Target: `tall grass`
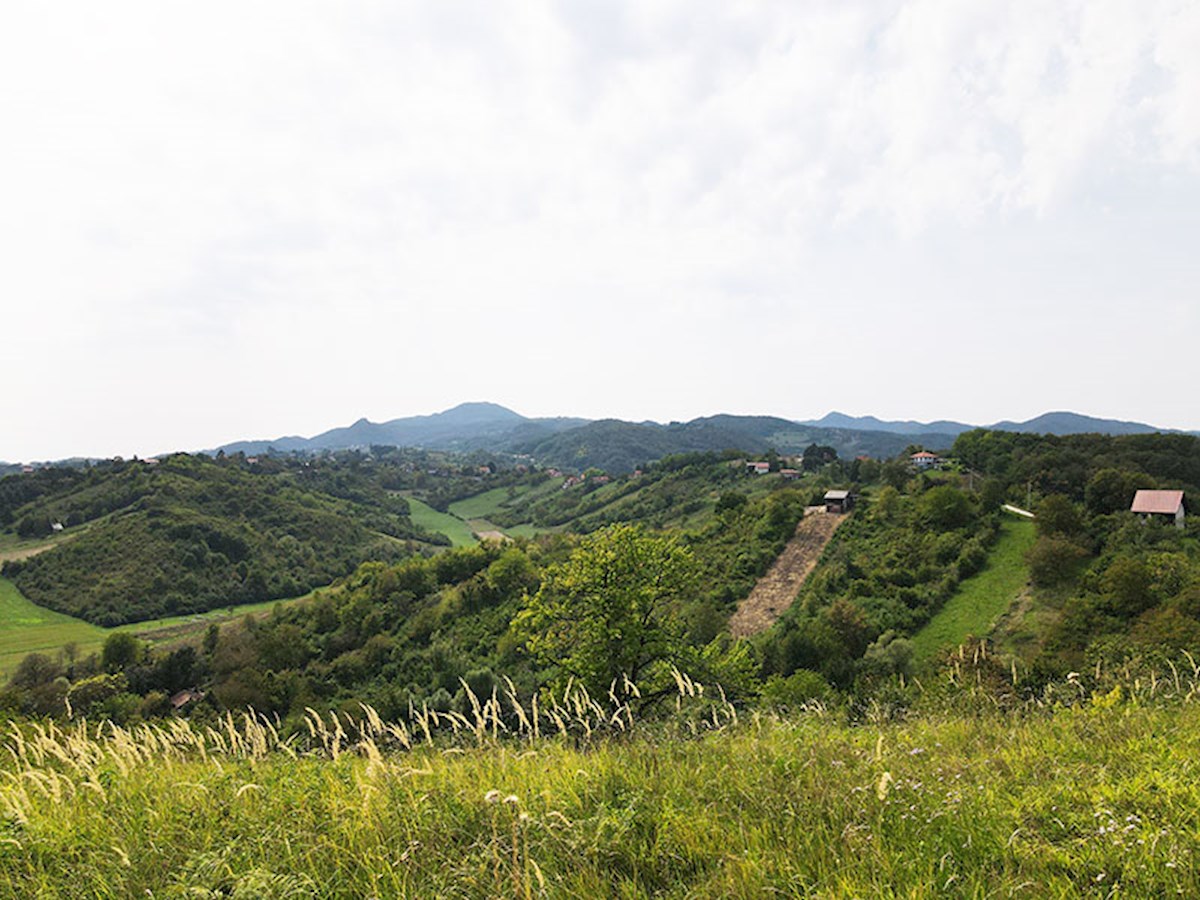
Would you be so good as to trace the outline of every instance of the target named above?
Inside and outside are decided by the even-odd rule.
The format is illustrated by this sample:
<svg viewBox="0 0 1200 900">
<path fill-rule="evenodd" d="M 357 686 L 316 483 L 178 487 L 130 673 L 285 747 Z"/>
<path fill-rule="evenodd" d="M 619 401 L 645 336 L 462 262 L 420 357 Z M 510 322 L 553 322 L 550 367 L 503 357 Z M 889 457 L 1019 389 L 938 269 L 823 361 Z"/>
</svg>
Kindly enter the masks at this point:
<svg viewBox="0 0 1200 900">
<path fill-rule="evenodd" d="M 357 716 L 309 714 L 305 730 L 286 736 L 274 721 L 247 712 L 203 728 L 182 720 L 124 729 L 103 723 L 10 724 L 0 767 L 0 894 L 25 897 L 560 897 L 965 896 L 969 897 L 1190 896 L 1200 895 L 1200 711 L 1196 703 L 1200 672 L 1189 664 L 1152 678 L 1118 671 L 1081 673 L 1016 706 L 972 704 L 985 685 L 965 656 L 958 674 L 961 709 L 930 685 L 931 711 L 869 717 L 856 725 L 817 705 L 788 718 L 736 712 L 716 693 L 681 677 L 672 714 L 658 721 L 639 720 L 630 708 L 574 690 L 553 698 L 521 699 L 509 688 L 473 701 L 468 715 L 414 709 L 402 722 L 384 722 L 367 706 Z"/>
</svg>

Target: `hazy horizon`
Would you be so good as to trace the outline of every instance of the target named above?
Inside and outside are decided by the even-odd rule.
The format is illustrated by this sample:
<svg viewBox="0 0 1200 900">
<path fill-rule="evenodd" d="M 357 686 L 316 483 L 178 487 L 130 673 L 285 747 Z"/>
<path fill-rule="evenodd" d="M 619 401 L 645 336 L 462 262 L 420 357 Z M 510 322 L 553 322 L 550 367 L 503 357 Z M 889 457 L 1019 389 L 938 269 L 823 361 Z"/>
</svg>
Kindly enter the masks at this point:
<svg viewBox="0 0 1200 900">
<path fill-rule="evenodd" d="M 381 4 L 364 0 L 317 7 L 285 3 L 174 5 L 137 2 L 14 5 L 0 30 L 1 122 L 0 207 L 0 333 L 11 386 L 0 394 L 0 459 L 12 462 L 195 449 L 435 412 L 481 397 L 530 415 L 680 421 L 723 412 L 815 420 L 831 410 L 892 420 L 1023 421 L 1052 409 L 1194 430 L 1190 347 L 1200 338 L 1200 6 L 1162 2 L 943 3 L 915 0 L 737 7 L 711 2 Z"/>
<path fill-rule="evenodd" d="M 477 403 L 497 403 L 492 400 L 477 398 L 463 401 L 445 409 L 376 418 L 365 416 L 344 419 L 312 432 L 287 431 L 276 434 L 247 434 L 188 447 L 170 447 L 160 446 L 155 449 L 136 449 L 125 452 L 93 453 L 79 452 L 53 457 L 30 457 L 22 459 L 11 459 L 0 457 L 0 463 L 12 464 L 53 462 L 73 458 L 96 459 L 148 457 L 178 452 L 192 453 L 210 451 L 232 443 L 266 441 L 289 437 L 312 438 L 331 430 L 349 426 L 362 419 L 378 424 L 411 417 L 435 415 L 464 404 Z M 721 414 L 783 418 L 798 422 L 819 420 L 831 413 L 839 413 L 857 418 L 874 415 L 870 413 L 849 413 L 844 410 L 827 410 L 819 415 L 785 416 L 768 411 L 731 412 L 727 410 L 720 410 L 682 419 L 677 418 L 653 417 L 633 419 L 626 416 L 587 416 L 566 412 L 543 415 L 528 414 L 507 404 L 497 404 L 528 418 L 580 418 L 594 421 L 607 418 L 633 422 L 653 422 L 664 424 Z M 1008 417 L 985 421 L 966 419 L 952 419 L 942 416 L 926 420 L 916 420 L 909 417 L 889 418 L 874 416 L 882 421 L 913 421 L 923 425 L 938 421 L 947 421 L 983 427 L 1006 421 L 1026 421 L 1040 415 L 1057 412 L 1071 412 L 1096 418 L 1111 419 L 1116 417 L 1094 415 L 1076 410 L 1045 410 L 1032 416 L 1015 419 Z M 1199 429 L 1184 427 L 1179 428 L 1141 420 L 1120 420 L 1133 421 L 1169 430 L 1193 432 Z"/>
</svg>

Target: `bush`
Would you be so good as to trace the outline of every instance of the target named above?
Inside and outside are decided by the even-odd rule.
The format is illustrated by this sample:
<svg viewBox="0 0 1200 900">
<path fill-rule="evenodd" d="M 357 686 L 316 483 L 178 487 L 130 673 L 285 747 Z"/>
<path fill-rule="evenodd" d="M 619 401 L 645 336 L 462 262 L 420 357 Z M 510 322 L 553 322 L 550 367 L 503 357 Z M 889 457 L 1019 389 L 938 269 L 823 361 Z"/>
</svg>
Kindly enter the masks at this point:
<svg viewBox="0 0 1200 900">
<path fill-rule="evenodd" d="M 1076 544 L 1064 538 L 1041 536 L 1030 550 L 1027 558 L 1033 583 L 1039 587 L 1054 587 L 1070 581 L 1074 575 L 1077 564 L 1086 556 L 1085 551 Z"/>
</svg>

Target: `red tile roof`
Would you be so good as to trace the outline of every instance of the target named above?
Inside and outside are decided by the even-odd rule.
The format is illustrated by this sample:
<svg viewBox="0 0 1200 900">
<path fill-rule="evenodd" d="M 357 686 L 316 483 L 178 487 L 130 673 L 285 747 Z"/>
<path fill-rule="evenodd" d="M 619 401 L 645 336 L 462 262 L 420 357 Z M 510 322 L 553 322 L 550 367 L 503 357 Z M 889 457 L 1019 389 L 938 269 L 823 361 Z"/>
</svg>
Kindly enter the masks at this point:
<svg viewBox="0 0 1200 900">
<path fill-rule="evenodd" d="M 1138 490 L 1131 506 L 1131 511 L 1135 513 L 1175 515 L 1183 501 L 1184 492 L 1179 490 Z"/>
</svg>

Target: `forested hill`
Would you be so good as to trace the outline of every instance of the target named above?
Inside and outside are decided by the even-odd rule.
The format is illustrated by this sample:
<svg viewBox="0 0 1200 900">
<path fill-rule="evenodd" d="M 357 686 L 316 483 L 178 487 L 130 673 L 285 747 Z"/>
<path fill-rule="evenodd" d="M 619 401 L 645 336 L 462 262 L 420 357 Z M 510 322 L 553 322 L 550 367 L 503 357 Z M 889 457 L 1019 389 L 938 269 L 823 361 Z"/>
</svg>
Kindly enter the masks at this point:
<svg viewBox="0 0 1200 900">
<path fill-rule="evenodd" d="M 717 452 L 734 449 L 756 454 L 774 450 L 781 454 L 796 454 L 813 444 L 833 447 L 840 457 L 852 459 L 860 455 L 882 458 L 894 457 L 916 440 L 933 447 L 947 447 L 954 441 L 951 435 L 923 435 L 917 440 L 913 436 L 846 429 L 832 429 L 801 425 L 781 418 L 720 415 L 667 425 L 604 420 L 560 432 L 544 439 L 521 443 L 515 448 L 549 464 L 577 468 L 595 467 L 614 473 L 628 472 L 647 462 L 672 454 L 698 452 Z"/>
<path fill-rule="evenodd" d="M 0 480 L 0 527 L 19 538 L 58 540 L 52 549 L 6 565 L 4 571 L 33 602 L 107 626 L 151 618 L 298 595 L 346 574 L 366 559 L 398 559 L 413 552 L 417 541 L 445 543 L 445 539 L 413 527 L 405 500 L 387 493 L 379 474 L 352 461 L 264 462 L 252 465 L 240 457 L 216 460 L 179 454 L 156 462 L 109 462 L 86 469 L 51 468 Z"/>
</svg>

